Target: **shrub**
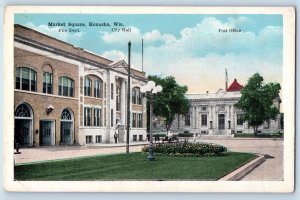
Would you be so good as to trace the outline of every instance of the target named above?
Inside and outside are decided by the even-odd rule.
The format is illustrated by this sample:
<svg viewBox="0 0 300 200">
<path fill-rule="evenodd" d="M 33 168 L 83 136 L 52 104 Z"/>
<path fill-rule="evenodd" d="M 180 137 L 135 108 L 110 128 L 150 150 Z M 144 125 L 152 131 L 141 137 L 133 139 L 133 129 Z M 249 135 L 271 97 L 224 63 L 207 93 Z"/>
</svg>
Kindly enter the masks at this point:
<svg viewBox="0 0 300 200">
<path fill-rule="evenodd" d="M 192 137 L 195 135 L 192 133 L 187 133 L 183 132 L 185 133 L 180 133 L 179 132 L 178 137 Z"/>
<path fill-rule="evenodd" d="M 165 137 L 166 135 L 166 133 L 162 132 L 158 132 L 160 133 L 153 133 L 153 137 Z"/>
<path fill-rule="evenodd" d="M 179 156 L 203 156 L 220 155 L 224 154 L 227 150 L 227 148 L 223 146 L 215 144 L 209 143 L 187 143 L 183 144 L 158 144 L 154 145 L 153 150 L 154 151 L 156 155 L 160 155 Z M 148 152 L 148 146 L 144 146 L 142 149 L 143 152 Z"/>
</svg>

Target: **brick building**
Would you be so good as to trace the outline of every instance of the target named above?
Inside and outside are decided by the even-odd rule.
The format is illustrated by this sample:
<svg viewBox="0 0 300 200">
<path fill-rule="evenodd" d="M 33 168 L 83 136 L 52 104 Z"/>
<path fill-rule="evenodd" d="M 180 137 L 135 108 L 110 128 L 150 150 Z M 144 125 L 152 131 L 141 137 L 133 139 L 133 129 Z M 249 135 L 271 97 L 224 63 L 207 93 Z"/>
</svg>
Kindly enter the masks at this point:
<svg viewBox="0 0 300 200">
<path fill-rule="evenodd" d="M 118 132 L 119 142 L 125 142 L 125 130 L 127 107 L 128 67 L 124 60 L 114 62 L 85 50 L 21 25 L 15 25 L 14 34 L 14 61 L 15 83 L 14 97 L 15 121 L 15 139 L 24 146 L 62 145 L 108 143 L 114 142 L 114 134 Z M 137 141 L 146 140 L 146 101 L 141 98 L 139 88 L 147 83 L 144 72 L 131 69 L 131 107 L 131 120 L 130 141 Z"/>
</svg>

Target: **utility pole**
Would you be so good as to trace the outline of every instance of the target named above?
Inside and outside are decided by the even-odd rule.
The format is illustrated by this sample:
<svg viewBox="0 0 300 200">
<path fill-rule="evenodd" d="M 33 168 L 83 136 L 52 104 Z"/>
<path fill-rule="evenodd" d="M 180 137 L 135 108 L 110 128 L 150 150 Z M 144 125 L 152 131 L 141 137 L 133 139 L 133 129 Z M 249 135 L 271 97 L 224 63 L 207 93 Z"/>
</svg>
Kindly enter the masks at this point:
<svg viewBox="0 0 300 200">
<path fill-rule="evenodd" d="M 127 100 L 127 126 L 126 143 L 126 153 L 129 153 L 129 142 L 130 126 L 130 96 L 131 92 L 130 85 L 130 70 L 131 72 L 130 64 L 131 48 L 131 43 L 129 40 L 128 47 L 128 83 Z"/>
</svg>

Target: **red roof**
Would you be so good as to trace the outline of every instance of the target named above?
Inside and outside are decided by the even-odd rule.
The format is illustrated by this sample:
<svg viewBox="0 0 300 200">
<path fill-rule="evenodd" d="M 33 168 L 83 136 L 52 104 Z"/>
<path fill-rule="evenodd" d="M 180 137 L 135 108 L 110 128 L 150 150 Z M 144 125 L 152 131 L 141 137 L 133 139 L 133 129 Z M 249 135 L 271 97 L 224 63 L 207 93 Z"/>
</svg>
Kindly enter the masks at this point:
<svg viewBox="0 0 300 200">
<path fill-rule="evenodd" d="M 231 85 L 230 85 L 226 91 L 228 92 L 239 91 L 244 87 L 242 85 L 238 83 L 236 79 L 234 79 L 234 80 Z"/>
</svg>

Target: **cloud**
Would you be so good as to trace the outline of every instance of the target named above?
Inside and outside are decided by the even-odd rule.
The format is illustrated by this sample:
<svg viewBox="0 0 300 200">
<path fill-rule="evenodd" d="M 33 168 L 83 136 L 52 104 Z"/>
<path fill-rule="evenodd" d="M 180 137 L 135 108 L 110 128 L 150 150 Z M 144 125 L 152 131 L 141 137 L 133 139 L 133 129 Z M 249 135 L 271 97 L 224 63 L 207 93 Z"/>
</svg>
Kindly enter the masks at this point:
<svg viewBox="0 0 300 200">
<path fill-rule="evenodd" d="M 29 22 L 24 25 L 26 26 L 43 33 L 47 35 L 49 35 L 55 38 L 57 38 L 64 41 L 68 42 L 72 42 L 74 39 L 79 40 L 80 40 L 85 33 L 83 32 L 79 32 L 70 34 L 69 32 L 61 32 L 58 30 L 62 27 L 49 27 L 45 25 L 38 25 L 38 26 L 31 22 Z"/>
<path fill-rule="evenodd" d="M 145 70 L 150 74 L 173 75 L 179 83 L 184 84 L 189 86 L 189 93 L 204 92 L 208 90 L 213 92 L 220 88 L 224 88 L 225 76 L 225 68 L 227 68 L 229 76 L 229 82 L 236 77 L 240 83 L 245 84 L 251 75 L 258 72 L 264 76 L 266 81 L 274 81 L 281 82 L 282 66 L 282 27 L 267 26 L 261 30 L 256 34 L 253 32 L 227 33 L 220 33 L 218 29 L 229 29 L 234 28 L 233 24 L 247 19 L 238 19 L 233 23 L 232 21 L 222 22 L 214 18 L 205 18 L 198 24 L 193 27 L 187 27 L 181 30 L 181 37 L 168 43 L 165 43 L 159 46 L 146 46 L 144 60 Z M 133 66 L 141 66 L 141 59 L 137 59 L 133 62 Z M 136 52 L 136 57 L 140 58 L 140 52 Z"/>
<path fill-rule="evenodd" d="M 125 42 L 123 41 L 140 42 L 143 38 L 145 43 L 157 42 L 158 41 L 166 43 L 169 43 L 176 40 L 176 37 L 171 34 L 163 34 L 161 33 L 157 30 L 152 30 L 151 32 L 147 32 L 143 34 L 141 32 L 137 27 L 131 26 L 132 27 L 128 27 L 132 31 L 128 32 L 124 31 L 116 32 L 106 32 L 102 31 L 100 32 L 100 36 L 105 43 L 112 44 L 122 44 Z"/>
<path fill-rule="evenodd" d="M 101 56 L 109 59 L 115 61 L 122 60 L 126 60 L 127 58 L 123 52 L 118 50 L 111 50 L 113 51 L 108 51 L 104 52 Z"/>
</svg>

